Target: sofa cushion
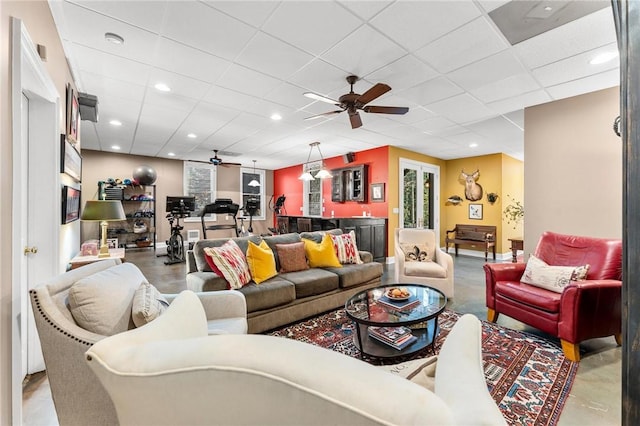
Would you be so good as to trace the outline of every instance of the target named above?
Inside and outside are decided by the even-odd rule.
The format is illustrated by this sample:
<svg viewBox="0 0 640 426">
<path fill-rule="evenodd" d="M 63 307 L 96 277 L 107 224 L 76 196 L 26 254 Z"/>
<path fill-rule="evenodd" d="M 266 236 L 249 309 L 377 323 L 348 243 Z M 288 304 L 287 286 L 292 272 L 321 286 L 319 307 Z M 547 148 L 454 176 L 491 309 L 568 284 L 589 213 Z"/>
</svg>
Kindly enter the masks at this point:
<svg viewBox="0 0 640 426">
<path fill-rule="evenodd" d="M 252 312 L 271 308 L 286 304 L 295 300 L 296 296 L 296 292 L 294 284 L 278 275 L 258 285 L 254 283 L 247 284 L 239 290 L 245 296 L 247 308 L 247 312 Z"/>
<path fill-rule="evenodd" d="M 330 235 L 325 235 L 319 244 L 312 240 L 308 239 L 303 239 L 305 250 L 305 254 L 309 262 L 309 266 L 312 268 L 325 267 L 340 267 L 342 266 L 336 255 Z"/>
<path fill-rule="evenodd" d="M 307 239 L 315 241 L 316 243 L 320 243 L 326 234 L 333 235 L 340 235 L 343 233 L 341 229 L 337 228 L 336 229 L 324 230 L 320 231 L 304 232 L 300 233 L 300 239 Z"/>
<path fill-rule="evenodd" d="M 134 295 L 141 283 L 148 281 L 139 269 L 132 263 L 123 263 L 83 278 L 79 280 L 71 286 L 68 293 L 70 310 L 74 319 L 79 326 L 89 331 L 100 335 L 109 336 L 122 332 L 135 327 L 131 315 Z"/>
<path fill-rule="evenodd" d="M 193 248 L 193 254 L 198 271 L 209 272 L 213 272 L 206 259 L 206 255 L 204 251 L 205 247 L 219 247 L 226 243 L 229 239 L 228 236 L 227 238 L 209 239 L 203 239 L 196 242 Z M 258 236 L 251 236 L 249 237 L 243 237 L 233 238 L 233 239 L 239 247 L 242 252 L 245 253 L 248 246 L 248 241 L 252 241 L 259 245 L 261 238 Z"/>
<path fill-rule="evenodd" d="M 521 282 L 559 293 L 562 293 L 565 287 L 572 281 L 581 281 L 585 280 L 589 269 L 589 265 L 577 266 L 552 266 L 533 255 L 531 255 L 527 263 L 525 271 L 522 276 Z"/>
<path fill-rule="evenodd" d="M 137 328 L 154 320 L 166 310 L 170 303 L 166 299 L 154 286 L 147 282 L 142 282 L 139 287 L 135 292 L 133 300 L 132 311 L 132 319 Z"/>
<path fill-rule="evenodd" d="M 434 278 L 447 278 L 447 273 L 446 269 L 439 264 L 435 262 L 407 262 L 404 266 L 404 275 L 411 276 L 428 276 Z"/>
<path fill-rule="evenodd" d="M 235 289 L 240 288 L 251 281 L 251 277 L 247 262 L 244 254 L 234 240 L 229 240 L 220 247 L 208 247 L 204 249 L 205 254 L 211 257 L 213 261 L 229 284 L 230 288 Z"/>
<path fill-rule="evenodd" d="M 339 288 L 339 279 L 337 275 L 327 270 L 317 268 L 313 268 L 306 271 L 281 274 L 282 278 L 292 282 L 295 286 L 296 298 L 303 298 L 328 292 Z"/>
<path fill-rule="evenodd" d="M 251 241 L 248 242 L 248 246 L 246 254 L 246 259 L 253 281 L 258 284 L 276 275 L 277 275 L 274 253 L 263 239 L 258 246 Z"/>
<path fill-rule="evenodd" d="M 269 236 L 264 237 L 264 241 L 267 243 L 274 253 L 275 257 L 276 264 L 276 268 L 279 272 L 281 268 L 280 260 L 277 251 L 276 244 L 287 244 L 292 243 L 301 242 L 299 234 L 295 233 L 287 233 L 289 234 L 284 234 Z"/>
<path fill-rule="evenodd" d="M 341 264 L 358 264 L 363 263 L 360 258 L 356 243 L 355 231 L 351 230 L 349 233 L 337 235 L 329 235 L 332 241 L 337 257 Z"/>
<path fill-rule="evenodd" d="M 280 273 L 294 272 L 306 270 L 309 268 L 306 257 L 304 247 L 304 243 L 301 241 L 296 243 L 282 244 L 276 244 L 276 252 L 278 253 L 278 257 L 280 261 Z"/>
<path fill-rule="evenodd" d="M 561 294 L 538 287 L 518 282 L 506 281 L 499 281 L 495 283 L 495 290 L 496 296 L 501 296 L 508 299 L 517 301 L 520 304 L 532 306 L 540 310 L 552 313 L 558 313 L 560 309 Z"/>
<path fill-rule="evenodd" d="M 327 268 L 325 269 L 337 275 L 339 279 L 339 286 L 342 288 L 347 288 L 356 286 L 376 279 L 382 276 L 383 272 L 383 265 L 377 262 L 373 262 L 369 263 L 365 263 L 356 265 L 345 265 L 341 268 Z"/>
</svg>

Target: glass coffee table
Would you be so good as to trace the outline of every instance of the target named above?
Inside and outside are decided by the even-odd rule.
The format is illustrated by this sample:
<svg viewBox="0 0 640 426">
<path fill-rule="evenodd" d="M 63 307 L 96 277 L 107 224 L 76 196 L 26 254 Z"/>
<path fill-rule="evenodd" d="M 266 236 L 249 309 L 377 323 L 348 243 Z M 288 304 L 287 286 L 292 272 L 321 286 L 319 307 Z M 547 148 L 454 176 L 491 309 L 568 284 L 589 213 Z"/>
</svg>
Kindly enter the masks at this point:
<svg viewBox="0 0 640 426">
<path fill-rule="evenodd" d="M 438 330 L 438 316 L 445 308 L 448 298 L 440 291 L 431 287 L 415 284 L 391 284 L 358 292 L 345 303 L 345 310 L 348 317 L 355 322 L 356 333 L 353 337 L 354 343 L 360 351 L 361 359 L 365 355 L 382 358 L 396 357 L 415 353 L 429 346 L 433 347 Z M 394 289 L 406 289 L 406 293 L 394 298 L 388 292 Z M 409 333 L 416 338 L 408 336 Z"/>
</svg>

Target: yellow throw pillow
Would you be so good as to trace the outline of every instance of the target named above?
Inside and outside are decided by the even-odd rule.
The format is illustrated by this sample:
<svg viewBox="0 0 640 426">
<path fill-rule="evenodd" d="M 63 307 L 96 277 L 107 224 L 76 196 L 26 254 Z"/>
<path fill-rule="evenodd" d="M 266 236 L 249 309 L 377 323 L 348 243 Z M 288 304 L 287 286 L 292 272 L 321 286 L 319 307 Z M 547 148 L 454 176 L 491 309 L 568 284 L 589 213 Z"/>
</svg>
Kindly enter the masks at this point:
<svg viewBox="0 0 640 426">
<path fill-rule="evenodd" d="M 257 245 L 251 241 L 248 242 L 248 246 L 246 256 L 247 261 L 251 275 L 255 283 L 258 284 L 272 277 L 277 275 L 274 253 L 263 239 L 259 245 Z"/>
<path fill-rule="evenodd" d="M 329 234 L 325 234 L 322 239 L 322 242 L 318 244 L 314 241 L 309 239 L 303 239 L 305 250 L 305 254 L 309 262 L 309 266 L 313 268 L 316 267 L 342 267 L 342 266 L 335 252 L 332 240 Z"/>
</svg>

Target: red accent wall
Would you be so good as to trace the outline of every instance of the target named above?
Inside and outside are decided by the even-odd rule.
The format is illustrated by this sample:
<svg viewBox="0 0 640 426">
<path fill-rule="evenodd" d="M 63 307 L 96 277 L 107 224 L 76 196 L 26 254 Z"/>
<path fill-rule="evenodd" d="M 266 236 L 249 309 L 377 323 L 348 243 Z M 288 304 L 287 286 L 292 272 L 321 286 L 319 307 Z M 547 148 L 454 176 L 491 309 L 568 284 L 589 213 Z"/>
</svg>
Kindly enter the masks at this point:
<svg viewBox="0 0 640 426">
<path fill-rule="evenodd" d="M 355 152 L 355 160 L 351 163 L 345 164 L 341 156 L 326 158 L 324 163 L 329 170 L 363 164 L 368 165 L 367 203 L 360 203 L 351 201 L 340 203 L 331 202 L 331 178 L 323 181 L 324 212 L 322 217 L 330 217 L 333 209 L 335 217 L 349 217 L 355 215 L 361 216 L 363 212 L 369 213 L 375 217 L 388 217 L 387 191 L 388 173 L 388 146 Z M 298 178 L 302 171 L 302 164 L 274 171 L 274 197 L 284 194 L 286 198 L 286 214 L 293 216 L 302 215 L 301 209 L 303 202 L 302 190 L 304 185 Z M 385 183 L 385 201 L 372 203 L 370 199 L 370 183 Z"/>
</svg>

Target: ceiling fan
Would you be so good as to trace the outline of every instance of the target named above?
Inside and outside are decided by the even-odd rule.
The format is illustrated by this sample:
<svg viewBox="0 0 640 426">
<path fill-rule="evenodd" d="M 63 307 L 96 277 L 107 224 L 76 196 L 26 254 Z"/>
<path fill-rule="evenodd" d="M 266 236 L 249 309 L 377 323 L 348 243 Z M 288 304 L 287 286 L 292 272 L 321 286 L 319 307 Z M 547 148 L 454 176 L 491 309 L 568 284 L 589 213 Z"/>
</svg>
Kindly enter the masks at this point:
<svg viewBox="0 0 640 426">
<path fill-rule="evenodd" d="M 241 166 L 241 163 L 222 161 L 224 160 L 218 157 L 218 151 L 220 150 L 214 149 L 213 152 L 214 152 L 214 156 L 210 158 L 209 157 L 209 161 L 195 160 L 190 160 L 190 161 L 208 164 L 211 164 L 215 166 Z"/>
<path fill-rule="evenodd" d="M 354 93 L 353 88 L 354 83 L 360 79 L 354 75 L 350 75 L 346 79 L 351 86 L 350 92 L 341 96 L 337 101 L 327 97 L 311 92 L 304 93 L 304 96 L 320 101 L 332 104 L 341 108 L 340 110 L 335 110 L 305 118 L 305 120 L 309 120 L 337 114 L 346 111 L 348 112 L 352 128 L 355 129 L 362 126 L 362 122 L 358 109 L 368 113 L 396 114 L 400 115 L 405 114 L 409 111 L 409 107 L 372 106 L 367 104 L 391 90 L 391 87 L 383 83 L 378 83 L 362 94 Z"/>
</svg>

